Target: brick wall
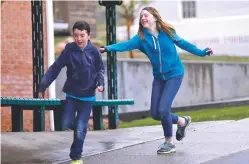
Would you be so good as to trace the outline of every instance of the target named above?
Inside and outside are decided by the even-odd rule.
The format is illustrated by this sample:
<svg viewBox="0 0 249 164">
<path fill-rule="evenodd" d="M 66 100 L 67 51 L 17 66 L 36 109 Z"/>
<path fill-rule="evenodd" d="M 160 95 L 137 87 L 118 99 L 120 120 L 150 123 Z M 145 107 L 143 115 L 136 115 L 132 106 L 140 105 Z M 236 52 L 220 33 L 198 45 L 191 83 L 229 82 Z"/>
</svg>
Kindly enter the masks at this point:
<svg viewBox="0 0 249 164">
<path fill-rule="evenodd" d="M 33 88 L 32 57 L 32 33 L 31 10 L 31 3 L 28 1 L 6 1 L 2 4 L 1 11 L 1 41 L 2 45 L 1 54 L 1 97 L 33 97 Z M 1 108 L 1 131 L 11 131 L 11 112 L 10 108 Z M 33 127 L 33 115 L 32 111 L 24 111 L 24 131 L 32 131 Z M 47 68 L 46 29 L 45 1 L 43 4 L 44 34 L 44 50 L 45 68 Z M 46 130 L 49 130 L 49 114 L 50 113 L 46 112 Z"/>
</svg>

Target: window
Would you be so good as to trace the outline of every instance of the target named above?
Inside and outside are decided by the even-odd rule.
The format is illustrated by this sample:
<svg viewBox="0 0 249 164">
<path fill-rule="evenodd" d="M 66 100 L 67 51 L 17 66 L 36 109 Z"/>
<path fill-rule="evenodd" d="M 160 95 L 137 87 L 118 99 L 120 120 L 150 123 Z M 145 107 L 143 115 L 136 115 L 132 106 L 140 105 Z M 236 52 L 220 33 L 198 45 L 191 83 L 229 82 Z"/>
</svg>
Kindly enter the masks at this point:
<svg viewBox="0 0 249 164">
<path fill-rule="evenodd" d="M 183 18 L 192 18 L 196 17 L 196 2 L 194 1 L 182 1 L 182 9 L 183 13 L 181 14 L 183 14 Z"/>
</svg>

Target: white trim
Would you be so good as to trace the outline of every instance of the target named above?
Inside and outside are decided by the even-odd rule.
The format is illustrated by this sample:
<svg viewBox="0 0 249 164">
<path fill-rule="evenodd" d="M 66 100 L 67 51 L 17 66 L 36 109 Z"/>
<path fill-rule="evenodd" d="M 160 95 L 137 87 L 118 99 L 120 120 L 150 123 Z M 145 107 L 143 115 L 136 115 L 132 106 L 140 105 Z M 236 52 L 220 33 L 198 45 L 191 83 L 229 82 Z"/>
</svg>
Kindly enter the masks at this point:
<svg viewBox="0 0 249 164">
<path fill-rule="evenodd" d="M 177 0 L 178 6 L 178 17 L 180 21 L 183 20 L 183 17 L 182 14 L 183 16 L 182 11 L 183 13 L 182 4 L 182 0 Z"/>
<path fill-rule="evenodd" d="M 53 63 L 55 59 L 54 54 L 54 31 L 53 8 L 53 1 L 51 0 L 47 0 L 46 3 L 46 15 L 47 23 L 46 21 L 47 29 L 47 49 L 48 63 L 48 67 L 53 64 Z M 54 128 L 54 115 L 53 110 L 51 110 L 49 111 L 50 123 L 50 130 L 52 131 L 56 130 Z M 49 90 L 49 98 L 55 98 L 55 82 L 54 82 L 50 85 Z"/>
</svg>

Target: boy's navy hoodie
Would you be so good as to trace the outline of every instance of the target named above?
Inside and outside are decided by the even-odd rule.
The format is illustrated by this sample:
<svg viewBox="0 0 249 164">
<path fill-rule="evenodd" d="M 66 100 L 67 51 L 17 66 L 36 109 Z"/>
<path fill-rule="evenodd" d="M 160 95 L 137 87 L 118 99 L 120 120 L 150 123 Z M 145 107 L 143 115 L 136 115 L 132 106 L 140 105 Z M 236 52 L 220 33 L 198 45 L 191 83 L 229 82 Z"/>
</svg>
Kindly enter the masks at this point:
<svg viewBox="0 0 249 164">
<path fill-rule="evenodd" d="M 67 67 L 67 78 L 62 91 L 77 97 L 89 97 L 95 95 L 95 90 L 97 86 L 104 86 L 104 66 L 102 61 L 101 56 L 97 48 L 88 41 L 87 46 L 83 49 L 77 46 L 75 42 L 69 43 L 67 44 L 61 54 L 56 60 L 49 68 L 45 75 L 43 77 L 39 87 L 39 92 L 44 92 L 46 89 L 57 77 L 62 68 L 65 66 Z"/>
</svg>

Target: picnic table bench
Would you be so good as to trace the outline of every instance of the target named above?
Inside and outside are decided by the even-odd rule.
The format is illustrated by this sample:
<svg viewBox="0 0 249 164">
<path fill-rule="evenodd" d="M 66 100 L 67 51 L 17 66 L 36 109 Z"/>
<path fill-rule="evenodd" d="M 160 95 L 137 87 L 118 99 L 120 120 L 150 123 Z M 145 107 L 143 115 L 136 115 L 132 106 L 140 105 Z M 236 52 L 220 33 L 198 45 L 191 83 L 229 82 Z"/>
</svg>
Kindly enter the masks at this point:
<svg viewBox="0 0 249 164">
<path fill-rule="evenodd" d="M 61 131 L 62 129 L 62 125 L 61 123 L 65 100 L 55 99 L 50 99 L 28 98 L 17 98 L 5 97 L 1 97 L 0 99 L 2 108 L 3 107 L 7 107 L 7 106 L 11 107 L 11 111 L 12 129 L 13 132 L 18 132 L 23 131 L 23 110 L 37 110 L 41 113 L 41 117 L 37 118 L 33 118 L 33 123 L 34 131 L 45 131 L 45 127 L 44 112 L 46 110 L 53 110 L 54 112 L 54 120 L 55 130 L 57 131 Z M 103 124 L 103 117 L 102 110 L 104 106 L 110 106 L 129 105 L 133 105 L 135 100 L 131 99 L 115 99 L 113 100 L 99 100 L 95 101 L 93 107 L 92 111 L 93 117 L 93 124 L 94 130 L 100 130 L 104 129 Z"/>
<path fill-rule="evenodd" d="M 36 131 L 45 131 L 45 122 L 44 117 L 45 115 L 44 110 L 51 110 L 56 109 L 57 106 L 61 105 L 61 100 L 59 99 L 48 99 L 28 98 L 14 98 L 6 97 L 2 97 L 0 98 L 1 102 L 1 107 L 11 107 L 11 112 L 12 130 L 13 132 L 17 132 L 24 131 L 23 128 L 23 110 L 37 110 L 41 113 L 39 118 L 33 118 L 33 130 Z"/>
</svg>

